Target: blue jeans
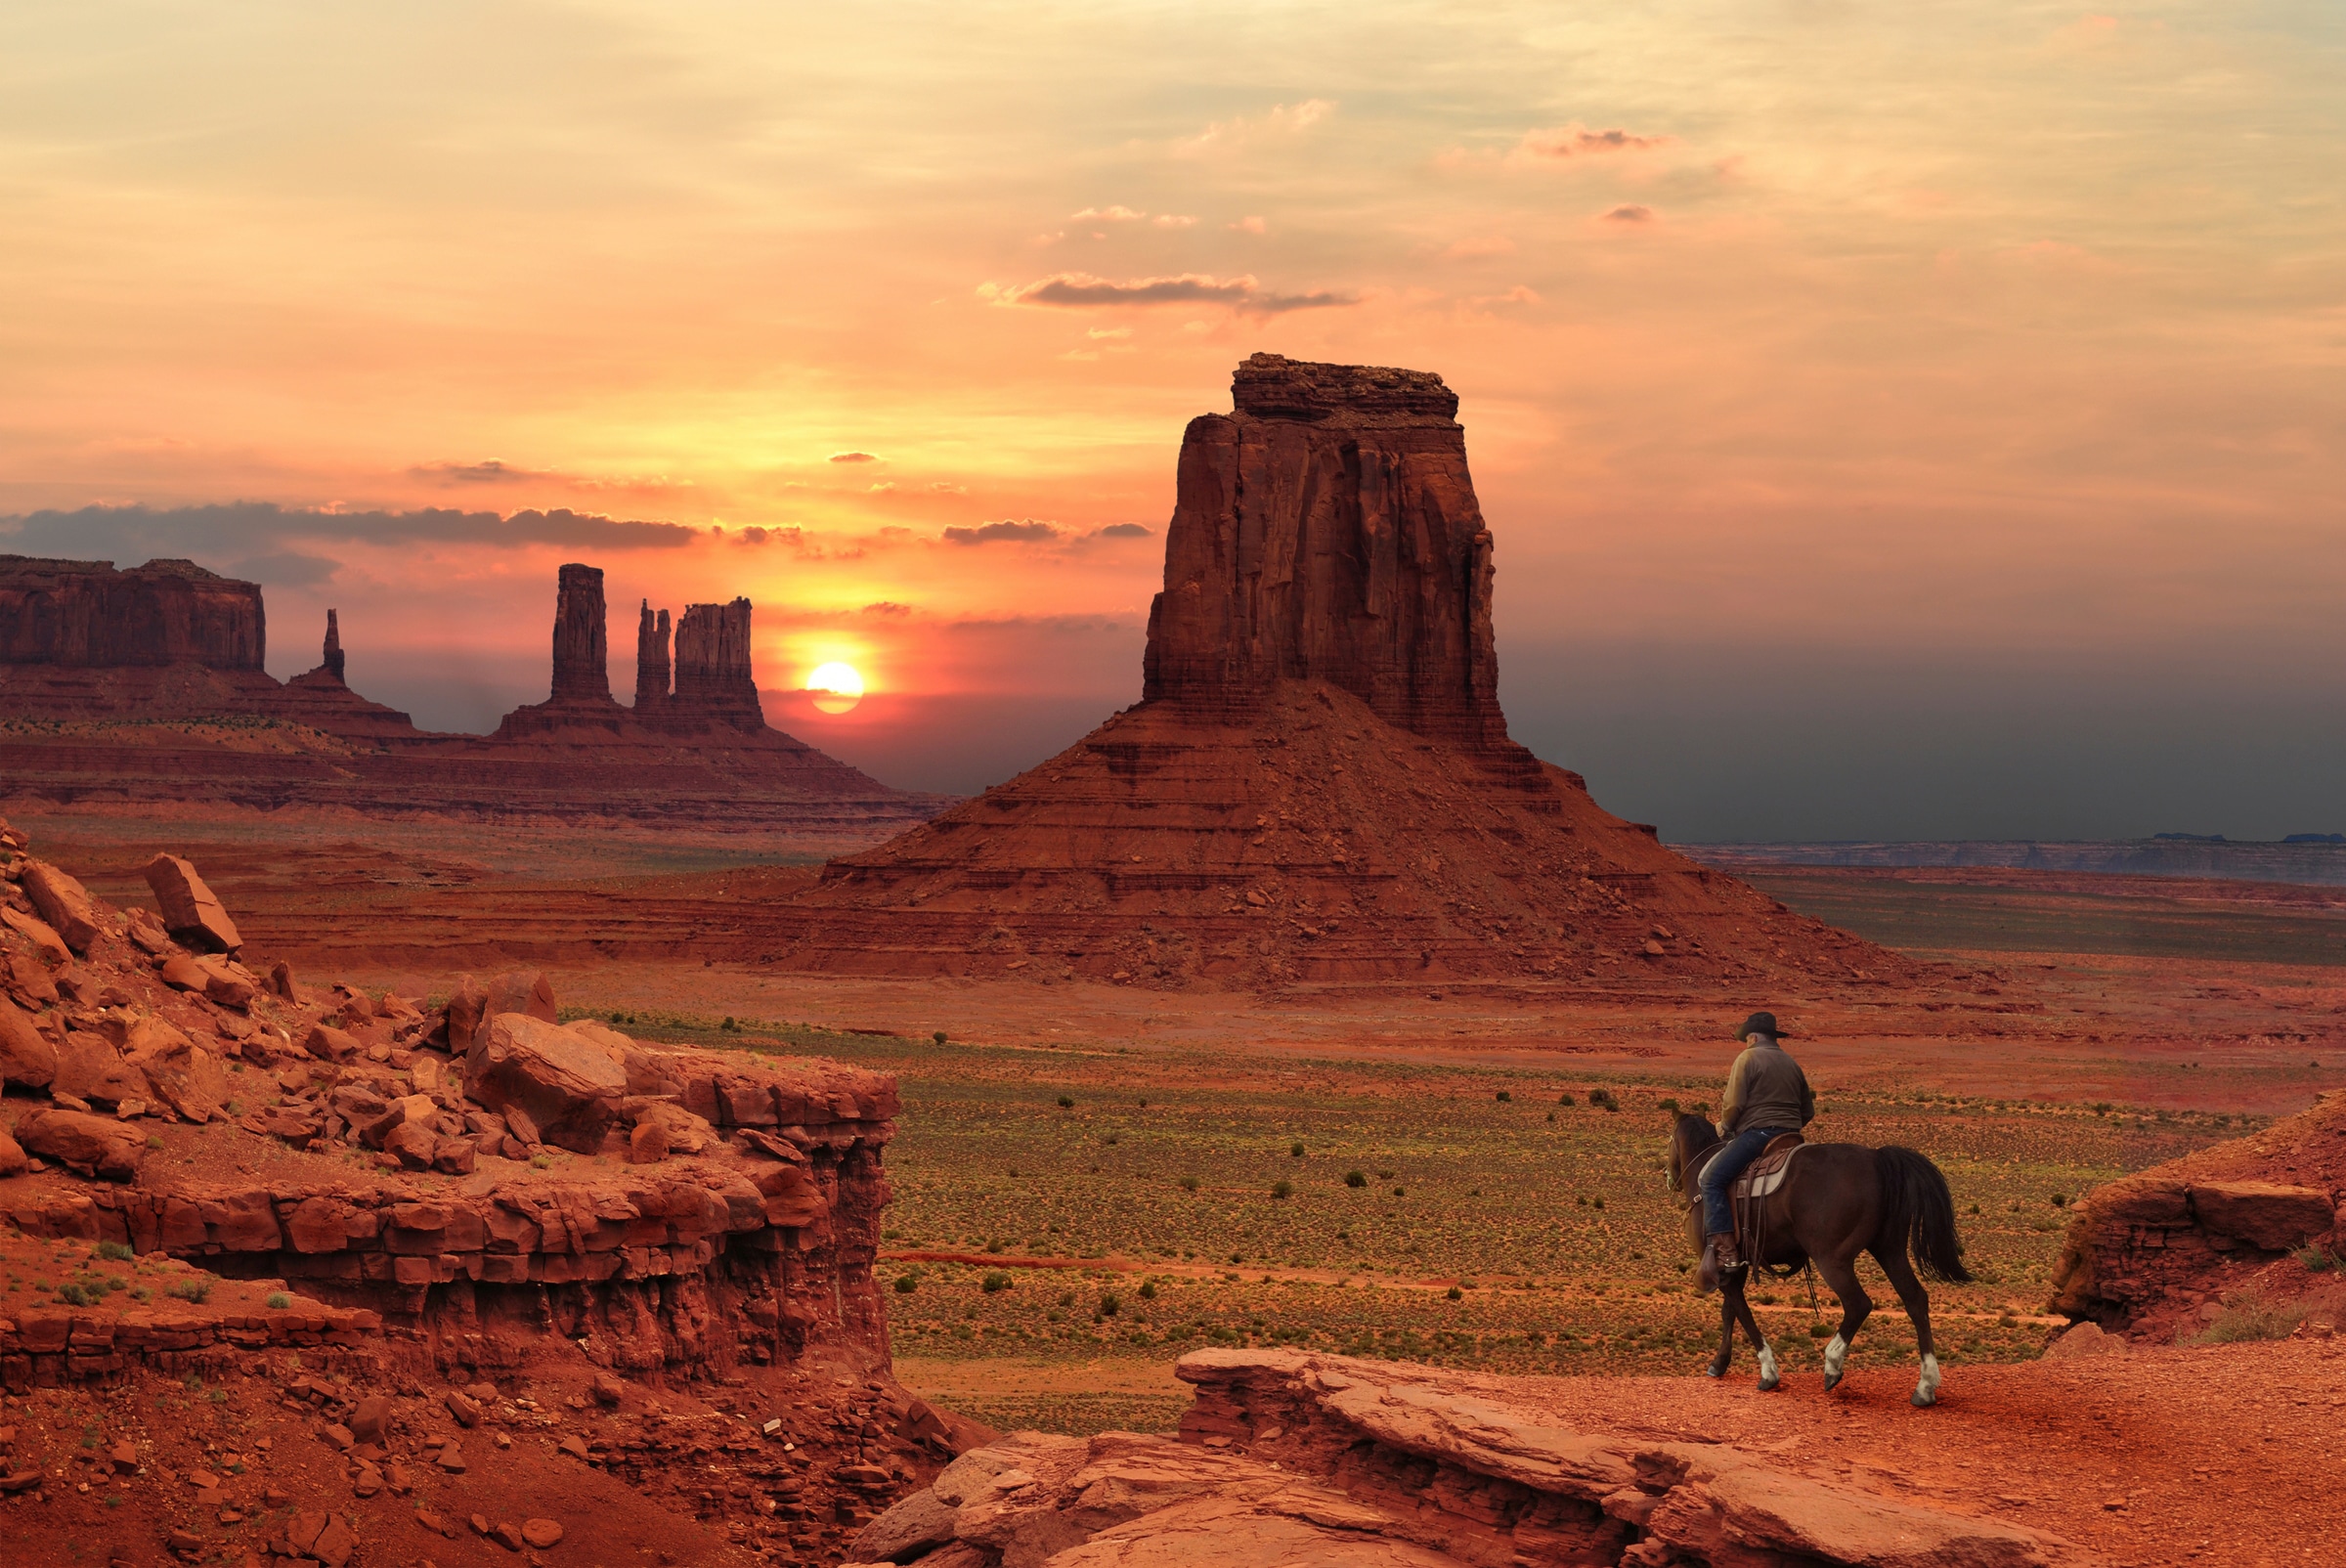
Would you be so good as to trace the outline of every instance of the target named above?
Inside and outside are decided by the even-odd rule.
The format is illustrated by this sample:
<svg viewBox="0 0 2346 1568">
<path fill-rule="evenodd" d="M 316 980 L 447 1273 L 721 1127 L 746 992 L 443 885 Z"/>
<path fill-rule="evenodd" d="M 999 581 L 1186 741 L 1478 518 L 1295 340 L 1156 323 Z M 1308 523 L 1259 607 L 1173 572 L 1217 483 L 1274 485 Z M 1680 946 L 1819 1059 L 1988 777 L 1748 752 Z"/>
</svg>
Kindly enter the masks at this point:
<svg viewBox="0 0 2346 1568">
<path fill-rule="evenodd" d="M 1734 1180 L 1757 1158 L 1770 1140 L 1796 1129 L 1746 1129 L 1732 1137 L 1717 1154 L 1711 1158 L 1702 1173 L 1701 1184 L 1705 1206 L 1706 1235 L 1725 1234 L 1733 1229 L 1732 1206 L 1728 1192 Z"/>
</svg>

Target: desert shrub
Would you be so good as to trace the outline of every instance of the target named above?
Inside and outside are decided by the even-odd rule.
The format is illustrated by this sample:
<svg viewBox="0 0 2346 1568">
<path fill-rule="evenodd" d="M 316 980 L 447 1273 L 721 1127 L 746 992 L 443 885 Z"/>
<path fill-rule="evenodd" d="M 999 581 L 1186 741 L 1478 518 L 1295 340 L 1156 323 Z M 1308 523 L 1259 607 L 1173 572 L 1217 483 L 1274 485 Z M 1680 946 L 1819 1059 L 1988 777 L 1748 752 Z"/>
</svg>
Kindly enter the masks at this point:
<svg viewBox="0 0 2346 1568">
<path fill-rule="evenodd" d="M 1511 1103 L 1512 1099 L 1511 1091 L 1505 1090 L 1499 1090 L 1496 1092 L 1495 1098 L 1498 1103 Z"/>
<path fill-rule="evenodd" d="M 292 1298 L 288 1293 L 282 1291 L 269 1293 L 264 1304 L 271 1310 L 286 1310 L 292 1305 Z"/>
<path fill-rule="evenodd" d="M 1306 1156 L 1306 1146 L 1301 1140 L 1291 1144 L 1289 1152 L 1291 1157 L 1301 1158 Z"/>
<path fill-rule="evenodd" d="M 159 1136 L 151 1136 L 146 1141 L 146 1148 L 151 1151 L 159 1151 L 164 1147 L 163 1142 Z"/>
<path fill-rule="evenodd" d="M 2214 1344 L 2281 1339 L 2292 1333 L 2306 1313 L 2302 1305 L 2274 1301 L 2256 1291 L 2242 1291 L 2224 1296 L 2220 1313 L 2196 1338 L 2199 1343 Z"/>
<path fill-rule="evenodd" d="M 1057 1103 L 1060 1108 L 1070 1110 L 1074 1108 L 1075 1102 L 1071 1096 L 1062 1094 L 1058 1099 Z"/>
<path fill-rule="evenodd" d="M 59 1299 L 75 1306 L 87 1306 L 96 1304 L 96 1297 L 78 1283 L 68 1281 L 58 1287 L 56 1293 Z"/>
<path fill-rule="evenodd" d="M 918 1275 L 914 1272 L 907 1272 L 896 1277 L 893 1283 L 893 1288 L 898 1293 L 910 1294 L 916 1290 L 918 1285 Z"/>
<path fill-rule="evenodd" d="M 933 1032 L 933 1039 L 934 1043 L 940 1046 L 948 1043 L 949 1036 L 946 1030 L 938 1029 Z"/>
<path fill-rule="evenodd" d="M 989 1294 L 996 1293 L 1012 1287 L 1012 1280 L 1007 1273 L 999 1271 L 990 1271 L 983 1276 L 980 1285 L 981 1291 Z"/>
<path fill-rule="evenodd" d="M 215 1282 L 207 1275 L 199 1275 L 195 1277 L 177 1282 L 166 1287 L 166 1293 L 173 1297 L 195 1303 L 201 1303 L 207 1299 Z"/>
<path fill-rule="evenodd" d="M 1365 1188 L 1368 1184 L 1368 1178 L 1365 1172 L 1355 1169 L 1347 1172 L 1343 1179 L 1346 1186 L 1356 1190 Z"/>
<path fill-rule="evenodd" d="M 1808 1335 L 1813 1339 L 1829 1339 L 1836 1330 L 1832 1326 L 1820 1322 L 1811 1324 L 1808 1328 Z"/>
<path fill-rule="evenodd" d="M 1565 1093 L 1559 1096 L 1558 1105 L 1565 1107 L 1571 1107 L 1577 1104 L 1575 1096 L 1569 1093 Z"/>
<path fill-rule="evenodd" d="M 1197 1191 L 1199 1186 L 1199 1180 L 1195 1175 L 1186 1174 L 1178 1179 L 1177 1185 L 1185 1192 L 1194 1193 Z"/>
<path fill-rule="evenodd" d="M 1601 1087 L 1587 1091 L 1587 1097 L 1589 1105 L 1611 1110 L 1618 1110 L 1618 1101 L 1610 1089 Z"/>
<path fill-rule="evenodd" d="M 2064 1207 L 2068 1200 L 2067 1196 L 2058 1192 L 2051 1195 L 2051 1203 L 2055 1208 Z"/>
<path fill-rule="evenodd" d="M 2337 1267 L 2338 1259 L 2321 1246 L 2309 1246 L 2296 1253 L 2299 1263 L 2310 1272 L 2321 1273 L 2329 1271 Z"/>
<path fill-rule="evenodd" d="M 1271 1190 L 1271 1195 L 1274 1199 L 1284 1199 L 1292 1196 L 1293 1188 L 1291 1182 L 1282 1180 L 1275 1183 Z"/>
<path fill-rule="evenodd" d="M 1153 1300 L 1158 1293 L 1157 1286 L 1153 1281 L 1143 1282 L 1138 1289 L 1137 1293 L 1142 1300 Z"/>
<path fill-rule="evenodd" d="M 1459 1286 L 1454 1285 L 1446 1292 L 1447 1299 L 1454 1301 L 1463 1300 L 1463 1292 Z"/>
<path fill-rule="evenodd" d="M 135 1255 L 134 1249 L 125 1243 L 108 1241 L 98 1243 L 97 1254 L 100 1258 L 110 1261 L 124 1261 L 132 1259 Z"/>
<path fill-rule="evenodd" d="M 1406 1197 L 1406 1189 L 1401 1186 L 1395 1186 L 1392 1190 L 1392 1195 L 1398 1198 Z"/>
<path fill-rule="evenodd" d="M 1114 1145 L 1120 1143 L 1120 1132 L 1109 1132 L 1103 1137 L 1104 1144 Z"/>
</svg>

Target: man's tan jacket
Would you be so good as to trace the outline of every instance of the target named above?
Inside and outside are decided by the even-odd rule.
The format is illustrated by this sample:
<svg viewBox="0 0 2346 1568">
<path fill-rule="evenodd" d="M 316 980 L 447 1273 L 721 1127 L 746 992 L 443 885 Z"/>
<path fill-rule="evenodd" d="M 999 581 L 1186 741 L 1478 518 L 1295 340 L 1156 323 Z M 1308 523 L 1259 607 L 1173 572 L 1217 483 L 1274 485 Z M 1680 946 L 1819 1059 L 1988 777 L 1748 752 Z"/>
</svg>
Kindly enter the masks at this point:
<svg viewBox="0 0 2346 1568">
<path fill-rule="evenodd" d="M 1814 1117 L 1814 1097 L 1802 1068 L 1774 1040 L 1762 1036 L 1739 1055 L 1730 1070 L 1722 1108 L 1721 1133 L 1727 1137 L 1749 1128 L 1799 1130 Z"/>
</svg>

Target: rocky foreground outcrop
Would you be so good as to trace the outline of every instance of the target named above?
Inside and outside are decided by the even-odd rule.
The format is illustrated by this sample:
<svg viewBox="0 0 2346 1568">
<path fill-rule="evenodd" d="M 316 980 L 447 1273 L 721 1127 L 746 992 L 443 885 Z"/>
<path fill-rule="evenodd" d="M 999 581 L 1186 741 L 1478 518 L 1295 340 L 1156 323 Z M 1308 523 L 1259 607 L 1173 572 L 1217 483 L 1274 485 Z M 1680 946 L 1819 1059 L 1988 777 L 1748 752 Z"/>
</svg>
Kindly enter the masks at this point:
<svg viewBox="0 0 2346 1568">
<path fill-rule="evenodd" d="M 2346 1090 L 2324 1095 L 2311 1109 L 2241 1139 L 2222 1143 L 2105 1185 L 2077 1204 L 2055 1269 L 2050 1311 L 2137 1338 L 2167 1338 L 2201 1329 L 2221 1316 L 2229 1299 L 2253 1298 L 2279 1308 L 2303 1299 L 2339 1295 L 2336 1256 L 2346 1249 Z M 2309 1249 L 2315 1269 L 2295 1255 Z"/>
<path fill-rule="evenodd" d="M 1442 1563 L 1591 1565 L 1612 1568 L 1768 1568 L 1844 1564 L 1877 1568 L 2023 1568 L 2080 1559 L 2061 1543 L 2034 1531 L 1808 1478 L 1728 1445 L 1673 1442 L 1561 1427 L 1500 1383 L 1401 1365 L 1282 1351 L 1203 1351 L 1184 1358 L 1176 1372 L 1198 1389 L 1178 1440 L 1115 1433 L 1081 1440 L 1027 1432 L 966 1455 L 867 1528 L 852 1548 L 866 1560 L 952 1568 L 1319 1565 L 1328 1568 L 1431 1568 Z"/>
<path fill-rule="evenodd" d="M 511 1365 L 551 1329 L 597 1337 L 614 1367 L 662 1375 L 722 1375 L 742 1364 L 790 1365 L 811 1358 L 861 1373 L 887 1369 L 886 1322 L 871 1275 L 897 1103 L 891 1078 L 829 1062 L 661 1048 L 587 1020 L 558 1024 L 550 986 L 535 972 L 456 981 L 438 1005 L 340 988 L 310 998 L 282 964 L 263 971 L 216 948 L 239 940 L 235 925 L 191 863 L 163 856 L 150 870 L 167 914 L 110 908 L 0 823 L 0 1082 L 7 1089 L 0 1210 L 23 1234 L 163 1253 L 231 1277 L 285 1280 L 418 1336 L 441 1364 Z M 0 1378 L 19 1385 L 71 1371 L 45 1363 L 0 1328 Z"/>
<path fill-rule="evenodd" d="M 1158 984 L 1536 978 L 1624 986 L 1743 983 L 1788 996 L 1806 984 L 1886 985 L 1915 978 L 1913 962 L 1793 912 L 1732 877 L 1697 866 L 1593 802 L 1583 779 L 1510 741 L 1499 703 L 1491 607 L 1494 539 L 1474 495 L 1455 395 L 1429 372 L 1303 363 L 1258 354 L 1236 371 L 1232 412 L 1190 423 L 1145 663 L 1145 699 L 1049 761 L 883 846 L 831 861 L 818 884 L 771 910 L 770 962 L 815 972 L 1014 976 Z"/>
</svg>

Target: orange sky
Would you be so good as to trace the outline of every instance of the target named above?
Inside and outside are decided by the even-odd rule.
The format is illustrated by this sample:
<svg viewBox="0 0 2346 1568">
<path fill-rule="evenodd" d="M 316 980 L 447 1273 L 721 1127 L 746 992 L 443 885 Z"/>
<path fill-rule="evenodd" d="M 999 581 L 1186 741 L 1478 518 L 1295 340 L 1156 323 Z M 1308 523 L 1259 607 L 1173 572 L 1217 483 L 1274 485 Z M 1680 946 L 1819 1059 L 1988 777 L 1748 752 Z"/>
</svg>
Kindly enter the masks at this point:
<svg viewBox="0 0 2346 1568">
<path fill-rule="evenodd" d="M 279 673 L 305 667 L 323 606 L 339 605 L 358 683 L 436 723 L 484 723 L 542 681 L 553 565 L 579 557 L 608 569 L 615 607 L 751 595 L 767 686 L 847 657 L 879 698 L 1053 703 L 1059 741 L 1132 696 L 1183 421 L 1226 403 L 1230 367 L 1252 350 L 1437 370 L 1455 387 L 1499 560 L 1500 650 L 1510 714 L 1541 749 L 1730 832 L 1734 811 L 1636 765 L 1615 710 L 1700 725 L 1752 642 L 1783 655 L 1774 684 L 1897 669 L 1958 711 L 2053 679 L 2090 706 L 2220 676 L 2261 690 L 2344 668 L 2346 241 L 2339 190 L 2346 21 L 2329 5 L 2164 5 L 2102 15 L 2049 5 L 1459 6 L 499 5 L 14 8 L 0 26 L 0 547 L 117 557 L 181 552 L 269 585 Z M 685 526 L 666 544 L 541 530 L 347 528 L 302 513 L 551 508 Z M 968 789 L 1020 761 L 991 753 L 906 781 Z M 96 503 L 153 507 L 155 515 L 21 519 Z M 289 509 L 193 516 L 169 508 L 239 501 Z M 2297 692 L 2339 729 L 2339 687 Z"/>
</svg>

